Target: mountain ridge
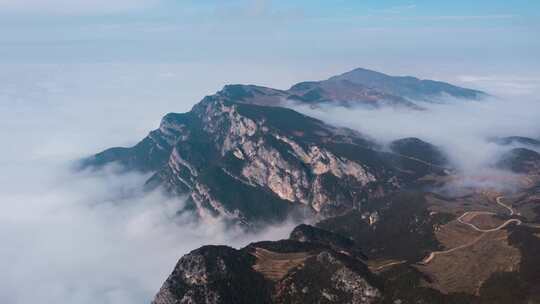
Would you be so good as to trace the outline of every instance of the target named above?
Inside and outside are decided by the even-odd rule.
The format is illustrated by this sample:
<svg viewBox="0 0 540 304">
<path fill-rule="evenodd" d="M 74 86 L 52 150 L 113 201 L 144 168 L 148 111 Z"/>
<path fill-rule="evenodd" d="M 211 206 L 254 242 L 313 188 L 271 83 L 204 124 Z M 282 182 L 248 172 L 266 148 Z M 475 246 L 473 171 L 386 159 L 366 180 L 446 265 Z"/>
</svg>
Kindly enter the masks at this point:
<svg viewBox="0 0 540 304">
<path fill-rule="evenodd" d="M 478 100 L 490 96 L 486 93 L 481 91 L 459 87 L 442 81 L 424 80 L 409 76 L 392 76 L 362 68 L 358 68 L 351 71 L 319 81 L 307 81 L 296 83 L 286 90 L 282 90 L 256 85 L 232 84 L 224 86 L 217 94 L 222 94 L 228 97 L 250 103 L 269 106 L 287 106 L 291 103 L 307 104 L 313 106 L 325 104 L 331 104 L 348 107 L 361 106 L 373 108 L 386 107 L 400 107 L 420 110 L 423 106 L 417 102 L 439 102 L 447 97 Z"/>
<path fill-rule="evenodd" d="M 430 163 L 431 159 L 420 159 L 411 154 L 385 151 L 381 145 L 369 137 L 350 129 L 334 127 L 288 108 L 276 106 L 274 98 L 282 96 L 282 91 L 254 86 L 247 86 L 251 91 L 245 91 L 246 86 L 231 85 L 213 95 L 206 96 L 187 113 L 170 113 L 164 116 L 159 127 L 132 148 L 111 148 L 82 161 L 82 167 L 99 167 L 116 161 L 128 169 L 154 173 L 147 183 L 148 188 L 161 187 L 173 195 L 188 195 L 188 209 L 195 210 L 201 217 L 218 216 L 248 224 L 268 220 L 283 220 L 293 209 L 324 216 L 337 215 L 350 209 L 359 208 L 367 199 L 381 196 L 414 182 L 425 174 L 445 174 L 443 165 Z M 272 99 L 269 106 L 268 101 L 252 100 L 257 93 Z M 429 145 L 419 140 L 412 145 Z M 432 152 L 436 154 L 437 148 L 432 147 Z"/>
<path fill-rule="evenodd" d="M 443 93 L 453 97 L 460 98 L 479 99 L 487 96 L 487 93 L 481 91 L 459 87 L 445 82 L 417 78 L 412 76 L 392 76 L 379 72 L 363 68 L 357 68 L 353 70 L 330 78 L 328 80 L 346 80 L 384 91 L 386 91 L 391 94 L 412 99 L 416 99 L 427 100 Z"/>
</svg>

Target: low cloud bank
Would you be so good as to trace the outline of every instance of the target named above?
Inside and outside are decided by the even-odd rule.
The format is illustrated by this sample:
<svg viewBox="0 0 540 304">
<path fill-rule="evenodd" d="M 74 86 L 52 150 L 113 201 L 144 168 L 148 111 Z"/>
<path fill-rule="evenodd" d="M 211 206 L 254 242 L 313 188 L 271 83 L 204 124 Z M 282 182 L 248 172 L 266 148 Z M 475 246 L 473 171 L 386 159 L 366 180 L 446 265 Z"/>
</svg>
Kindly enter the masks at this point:
<svg viewBox="0 0 540 304">
<path fill-rule="evenodd" d="M 174 214 L 185 202 L 180 198 L 168 198 L 158 191 L 143 194 L 140 190 L 147 176 L 134 173 L 121 173 L 113 167 L 97 172 L 72 172 L 70 166 L 72 161 L 111 146 L 133 144 L 157 125 L 164 114 L 171 111 L 184 112 L 203 96 L 220 88 L 224 81 L 266 83 L 269 77 L 248 68 L 225 69 L 196 66 L 140 65 L 23 65 L 13 65 L 0 68 L 0 138 L 3 144 L 0 154 L 0 243 L 0 303 L 148 303 L 181 255 L 204 244 L 226 244 L 238 247 L 259 239 L 277 239 L 287 236 L 295 224 L 289 223 L 254 234 L 228 229 L 220 221 L 198 223 L 191 216 L 178 217 Z M 540 111 L 538 99 L 528 97 L 426 106 L 429 110 L 420 112 L 389 109 L 374 110 L 334 108 L 296 108 L 303 112 L 337 125 L 348 126 L 385 142 L 402 137 L 415 136 L 442 146 L 461 169 L 472 174 L 483 168 L 501 152 L 498 146 L 485 140 L 492 136 L 518 135 L 540 137 L 538 115 Z M 275 72 L 278 86 L 308 78 L 292 77 L 290 73 Z M 230 70 L 239 70 L 232 76 Z"/>
<path fill-rule="evenodd" d="M 508 172 L 492 169 L 494 164 L 504 152 L 516 145 L 502 146 L 493 142 L 493 138 L 508 136 L 522 136 L 540 139 L 540 100 L 539 96 L 540 82 L 534 83 L 527 79 L 527 92 L 513 91 L 480 101 L 460 100 L 447 100 L 438 104 L 420 103 L 426 110 L 422 111 L 394 108 L 385 108 L 374 110 L 360 107 L 352 108 L 337 107 L 328 105 L 316 108 L 299 105 L 293 106 L 296 110 L 335 125 L 349 127 L 369 136 L 384 144 L 397 139 L 407 137 L 416 137 L 439 146 L 449 157 L 451 161 L 464 176 L 464 180 L 460 182 L 462 186 L 472 185 L 475 176 L 491 176 L 495 178 L 489 182 L 484 180 L 481 184 L 507 189 L 509 185 L 502 176 L 511 176 Z M 503 92 L 506 86 L 500 87 L 495 83 L 493 89 L 482 87 L 488 91 Z M 485 79 L 481 78 L 482 84 L 485 84 Z"/>
<path fill-rule="evenodd" d="M 255 240 L 285 237 L 293 227 L 292 223 L 270 228 L 257 234 L 247 234 L 239 230 L 228 228 L 219 220 L 200 222 L 191 215 L 175 216 L 175 212 L 181 208 L 184 202 L 182 198 L 170 198 L 157 191 L 143 194 L 140 189 L 148 176 L 134 173 L 121 173 L 113 167 L 97 172 L 87 172 L 73 173 L 68 166 L 47 166 L 33 167 L 29 165 L 18 168 L 28 175 L 22 180 L 18 180 L 15 189 L 1 189 L 2 212 L 0 216 L 0 228 L 2 271 L 0 275 L 0 303 L 148 303 L 181 255 L 205 244 L 224 244 L 239 247 Z"/>
<path fill-rule="evenodd" d="M 496 137 L 520 135 L 535 138 L 540 137 L 540 121 L 538 117 L 540 110 L 540 102 L 528 99 L 492 99 L 484 101 L 457 101 L 440 104 L 422 104 L 426 111 L 417 111 L 389 108 L 374 110 L 359 108 L 349 108 L 326 106 L 319 108 L 313 108 L 302 106 L 294 106 L 297 110 L 333 124 L 355 129 L 384 143 L 397 139 L 407 137 L 417 137 L 442 147 L 457 167 L 465 172 L 474 172 L 479 169 L 485 168 L 492 163 L 504 148 L 489 140 Z"/>
<path fill-rule="evenodd" d="M 123 173 L 113 166 L 97 172 L 72 172 L 73 161 L 110 146 L 133 144 L 158 125 L 160 117 L 170 111 L 187 111 L 196 99 L 188 95 L 202 96 L 201 92 L 181 90 L 192 84 L 179 81 L 188 76 L 173 66 L 10 66 L 0 71 L 0 138 L 3 143 L 0 153 L 0 243 L 0 303 L 22 304 L 31 303 L 106 303 L 117 304 L 149 303 L 181 255 L 205 244 L 224 244 L 240 247 L 256 240 L 284 238 L 292 230 L 294 223 L 288 223 L 253 234 L 227 228 L 219 221 L 201 222 L 188 215 L 178 217 L 174 214 L 184 203 L 183 198 L 168 198 L 159 191 L 141 193 L 141 187 L 149 176 L 135 173 Z"/>
</svg>

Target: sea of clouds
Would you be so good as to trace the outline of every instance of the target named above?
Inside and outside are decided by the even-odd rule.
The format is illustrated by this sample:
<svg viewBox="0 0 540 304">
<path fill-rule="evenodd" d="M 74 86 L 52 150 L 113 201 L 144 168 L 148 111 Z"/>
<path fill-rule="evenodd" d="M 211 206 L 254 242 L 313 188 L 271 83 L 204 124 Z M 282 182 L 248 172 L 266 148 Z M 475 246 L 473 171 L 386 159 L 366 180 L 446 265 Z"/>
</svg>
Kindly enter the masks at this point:
<svg viewBox="0 0 540 304">
<path fill-rule="evenodd" d="M 529 79 L 511 78 L 505 81 L 496 77 L 457 77 L 463 84 L 486 90 L 491 96 L 481 100 L 464 100 L 452 98 L 439 99 L 435 104 L 422 101 L 414 101 L 425 109 L 420 111 L 390 107 L 374 110 L 363 107 L 338 107 L 331 105 L 316 107 L 294 104 L 293 108 L 303 113 L 334 125 L 352 128 L 373 138 L 383 144 L 387 144 L 394 140 L 409 137 L 416 137 L 440 147 L 460 173 L 466 176 L 498 174 L 493 166 L 505 152 L 516 146 L 515 145 L 503 146 L 496 143 L 494 138 L 510 136 L 522 136 L 540 140 L 540 79 Z M 538 147 L 526 147 L 538 151 Z"/>
<path fill-rule="evenodd" d="M 240 247 L 254 240 L 284 238 L 295 224 L 289 223 L 254 234 L 226 228 L 220 221 L 198 222 L 188 215 L 179 217 L 174 214 L 184 203 L 183 198 L 170 198 L 157 191 L 145 193 L 140 190 L 148 176 L 136 173 L 123 173 L 113 166 L 97 172 L 72 170 L 72 162 L 112 146 L 131 146 L 156 127 L 165 112 L 185 112 L 206 94 L 211 94 L 227 83 L 253 83 L 284 88 L 296 81 L 319 78 L 313 75 L 250 66 L 212 67 L 201 65 L 134 65 L 94 64 L 90 65 L 3 65 L 0 70 L 0 194 L 0 303 L 148 303 L 169 273 L 180 256 L 204 244 L 225 244 Z M 486 168 L 501 151 L 498 146 L 487 141 L 487 137 L 513 135 L 540 137 L 538 91 L 538 81 L 528 79 L 526 84 L 519 79 L 500 80 L 489 90 L 494 80 L 488 77 L 464 76 L 455 79 L 497 95 L 486 102 L 458 102 L 426 106 L 426 111 L 348 109 L 337 107 L 310 108 L 296 107 L 300 111 L 334 124 L 354 128 L 383 142 L 413 135 L 441 146 L 462 170 L 473 173 Z"/>
<path fill-rule="evenodd" d="M 120 145 L 130 146 L 157 127 L 162 116 L 170 111 L 185 112 L 205 94 L 211 93 L 222 86 L 223 79 L 233 78 L 223 67 L 210 78 L 199 65 L 97 65 L 5 65 L 0 70 L 0 169 L 0 303 L 115 303 L 149 303 L 180 257 L 184 254 L 205 244 L 224 244 L 240 247 L 256 240 L 285 238 L 293 228 L 293 222 L 252 234 L 226 227 L 219 220 L 198 222 L 190 215 L 174 216 L 184 203 L 183 198 L 169 198 L 158 191 L 144 193 L 140 191 L 148 175 L 122 172 L 113 166 L 97 172 L 72 170 L 74 162 L 108 147 Z M 247 72 L 244 77 L 257 77 Z"/>
</svg>

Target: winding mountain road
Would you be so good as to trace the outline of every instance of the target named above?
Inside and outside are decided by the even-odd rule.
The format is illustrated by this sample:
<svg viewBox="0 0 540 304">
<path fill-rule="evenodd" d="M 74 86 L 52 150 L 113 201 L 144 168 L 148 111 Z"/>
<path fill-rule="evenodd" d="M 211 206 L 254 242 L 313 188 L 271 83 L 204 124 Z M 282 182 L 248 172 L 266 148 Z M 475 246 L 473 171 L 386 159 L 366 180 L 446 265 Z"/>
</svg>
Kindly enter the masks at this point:
<svg viewBox="0 0 540 304">
<path fill-rule="evenodd" d="M 522 221 L 518 219 L 510 219 L 506 221 L 502 224 L 495 228 L 487 229 L 482 229 L 471 223 L 463 221 L 463 218 L 468 217 L 466 216 L 472 215 L 470 219 L 471 220 L 477 215 L 486 214 L 490 215 L 494 215 L 497 214 L 492 212 L 474 211 L 469 211 L 471 212 L 466 212 L 456 220 L 461 223 L 469 226 L 475 230 L 483 233 L 497 231 L 505 227 L 509 224 L 513 222 L 517 224 L 517 225 L 521 225 Z"/>
<path fill-rule="evenodd" d="M 465 218 L 470 217 L 469 220 L 472 220 L 476 215 L 487 214 L 493 215 L 497 214 L 493 212 L 479 211 L 468 211 L 461 215 L 457 220 L 460 223 L 468 226 L 477 231 L 483 233 L 479 237 L 470 242 L 447 250 L 441 251 L 436 251 L 432 252 L 418 264 L 426 265 L 432 261 L 437 255 L 441 255 L 446 254 L 465 248 L 469 247 L 477 243 L 481 239 L 488 233 L 497 231 L 504 228 L 511 223 L 515 223 L 519 225 L 523 224 L 521 220 L 517 219 L 510 219 L 506 221 L 502 224 L 497 227 L 489 229 L 482 229 L 473 224 L 469 222 L 464 221 Z M 507 205 L 502 202 L 503 196 L 497 196 L 496 199 L 497 204 L 509 210 L 510 216 L 514 216 L 514 211 L 512 207 Z M 525 224 L 528 226 L 531 224 Z"/>
<path fill-rule="evenodd" d="M 420 262 L 419 264 L 423 265 L 427 265 L 428 264 L 438 255 L 446 254 L 465 248 L 473 245 L 483 238 L 485 234 L 482 234 L 477 238 L 470 242 L 453 248 L 448 250 L 431 252 L 430 255 Z"/>
<path fill-rule="evenodd" d="M 403 264 L 407 262 L 406 260 L 402 260 L 398 261 L 395 261 L 384 264 L 377 267 L 370 267 L 370 270 L 373 272 L 378 272 L 384 269 L 392 266 L 397 265 Z"/>
<path fill-rule="evenodd" d="M 497 204 L 498 204 L 503 207 L 509 210 L 510 216 L 513 216 L 514 214 L 514 209 L 509 206 L 503 203 L 502 200 L 505 197 L 503 196 L 500 196 L 496 197 L 496 200 Z"/>
</svg>

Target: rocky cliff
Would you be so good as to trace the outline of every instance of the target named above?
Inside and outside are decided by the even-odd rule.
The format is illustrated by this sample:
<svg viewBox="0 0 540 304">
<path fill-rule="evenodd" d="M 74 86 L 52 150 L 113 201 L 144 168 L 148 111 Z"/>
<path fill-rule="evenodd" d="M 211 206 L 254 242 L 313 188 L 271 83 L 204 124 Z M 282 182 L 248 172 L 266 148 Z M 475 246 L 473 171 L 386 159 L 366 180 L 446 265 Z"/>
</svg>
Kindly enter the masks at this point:
<svg viewBox="0 0 540 304">
<path fill-rule="evenodd" d="M 262 242 L 251 244 L 242 249 L 238 250 L 224 246 L 206 246 L 191 252 L 180 259 L 175 268 L 156 296 L 152 304 L 192 303 L 194 304 L 247 303 L 375 303 L 381 299 L 381 282 L 368 269 L 362 258 L 340 246 L 344 238 L 316 228 L 304 225 L 295 230 L 296 237 L 306 232 L 309 236 L 300 240 L 286 240 L 275 242 Z"/>
<path fill-rule="evenodd" d="M 189 112 L 181 114 L 171 113 L 164 117 L 158 129 L 153 131 L 143 140 L 132 148 L 112 148 L 85 160 L 83 166 L 99 167 L 115 161 L 130 169 L 134 169 L 154 173 L 147 183 L 150 188 L 160 186 L 173 194 L 186 194 L 190 197 L 188 205 L 202 217 L 217 216 L 248 224 L 263 221 L 283 220 L 294 210 L 326 216 L 339 214 L 351 209 L 358 209 L 367 199 L 381 196 L 398 189 L 427 174 L 444 174 L 440 163 L 434 164 L 402 153 L 383 151 L 382 147 L 368 137 L 349 129 L 334 127 L 286 108 L 260 105 L 251 103 L 244 93 L 239 93 L 235 87 L 228 87 L 214 95 L 206 97 Z"/>
</svg>

